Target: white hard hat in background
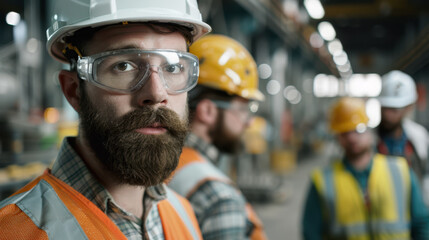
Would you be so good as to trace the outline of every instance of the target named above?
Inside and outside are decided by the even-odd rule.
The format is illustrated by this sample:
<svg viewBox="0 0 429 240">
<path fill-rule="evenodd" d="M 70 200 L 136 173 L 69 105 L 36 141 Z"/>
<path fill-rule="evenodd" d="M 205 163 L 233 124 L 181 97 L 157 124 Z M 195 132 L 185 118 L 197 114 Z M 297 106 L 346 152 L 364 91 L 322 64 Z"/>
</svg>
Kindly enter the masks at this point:
<svg viewBox="0 0 429 240">
<path fill-rule="evenodd" d="M 51 24 L 47 31 L 47 46 L 49 54 L 58 60 L 65 62 L 67 61 L 61 52 L 65 46 L 63 39 L 66 36 L 72 35 L 77 30 L 87 27 L 94 27 L 113 24 L 127 21 L 130 22 L 146 22 L 150 21 L 157 22 L 170 22 L 189 27 L 191 28 L 194 41 L 206 33 L 211 32 L 211 27 L 207 24 L 203 22 L 196 0 L 72 0 L 50 0 L 51 7 L 48 12 Z"/>
<path fill-rule="evenodd" d="M 409 75 L 397 70 L 394 70 L 382 76 L 382 89 L 380 94 L 378 98 L 382 107 L 399 108 L 405 107 L 416 102 L 417 98 L 417 94 L 416 87 L 414 80 Z"/>
</svg>

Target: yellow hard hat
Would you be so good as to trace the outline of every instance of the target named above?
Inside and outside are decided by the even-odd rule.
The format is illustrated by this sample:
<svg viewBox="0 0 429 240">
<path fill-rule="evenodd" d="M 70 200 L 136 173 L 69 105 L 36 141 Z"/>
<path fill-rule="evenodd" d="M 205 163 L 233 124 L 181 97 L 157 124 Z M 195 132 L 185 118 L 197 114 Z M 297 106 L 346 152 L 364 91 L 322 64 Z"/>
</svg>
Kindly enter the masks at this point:
<svg viewBox="0 0 429 240">
<path fill-rule="evenodd" d="M 352 131 L 358 131 L 366 129 L 369 119 L 366 113 L 365 103 L 362 99 L 356 98 L 345 97 L 340 99 L 333 105 L 330 117 L 330 127 L 333 132 L 337 134 Z"/>
<path fill-rule="evenodd" d="M 228 37 L 221 35 L 212 34 L 201 38 L 192 44 L 190 48 L 190 52 L 198 57 L 200 61 L 200 71 L 198 85 L 202 85 L 208 87 L 224 91 L 232 95 L 236 95 L 246 99 L 264 101 L 264 95 L 258 89 L 258 76 L 256 63 L 248 51 L 238 42 Z"/>
</svg>

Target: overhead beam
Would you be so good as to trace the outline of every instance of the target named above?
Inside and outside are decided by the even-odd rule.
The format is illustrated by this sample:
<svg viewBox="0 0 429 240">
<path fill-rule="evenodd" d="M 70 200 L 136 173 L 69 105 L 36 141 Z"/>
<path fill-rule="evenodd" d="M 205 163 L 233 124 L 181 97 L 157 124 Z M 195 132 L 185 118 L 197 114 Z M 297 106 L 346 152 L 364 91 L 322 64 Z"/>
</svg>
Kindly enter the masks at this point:
<svg viewBox="0 0 429 240">
<path fill-rule="evenodd" d="M 372 2 L 368 2 L 358 3 L 354 0 L 353 3 L 347 3 L 347 1 L 344 1 L 341 3 L 324 4 L 325 14 L 324 18 L 328 19 L 343 18 L 371 18 L 388 17 L 415 16 L 423 11 L 429 11 L 429 4 L 413 4 L 406 0 L 376 0 Z"/>
<path fill-rule="evenodd" d="M 412 46 L 404 51 L 404 52 L 393 65 L 393 69 L 399 69 L 403 70 L 412 74 L 413 73 L 417 72 L 429 64 L 429 27 L 426 27 L 419 35 L 415 41 L 409 46 Z"/>
<path fill-rule="evenodd" d="M 298 47 L 303 50 L 304 54 L 318 60 L 315 61 L 333 74 L 339 76 L 339 73 L 332 63 L 332 59 L 329 59 L 319 54 L 312 50 L 304 36 L 303 30 L 305 26 L 299 26 L 286 16 L 283 10 L 283 8 L 279 1 L 275 0 L 234 0 L 245 9 L 249 11 L 254 17 L 262 22 L 267 22 L 267 24 L 289 47 L 294 48 Z"/>
</svg>

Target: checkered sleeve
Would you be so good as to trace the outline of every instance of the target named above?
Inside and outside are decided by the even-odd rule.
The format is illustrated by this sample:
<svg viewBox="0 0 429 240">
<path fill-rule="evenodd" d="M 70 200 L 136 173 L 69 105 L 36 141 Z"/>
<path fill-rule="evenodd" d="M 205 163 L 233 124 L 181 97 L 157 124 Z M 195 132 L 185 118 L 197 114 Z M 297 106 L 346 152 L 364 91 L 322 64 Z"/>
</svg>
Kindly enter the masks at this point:
<svg viewBox="0 0 429 240">
<path fill-rule="evenodd" d="M 217 181 L 208 181 L 198 188 L 198 189 L 189 199 L 194 209 L 203 235 L 203 239 L 210 240 L 220 239 L 225 240 L 232 239 L 236 240 L 246 239 L 246 228 L 247 220 L 245 208 L 245 202 L 244 198 L 238 190 L 234 187 L 225 183 Z"/>
</svg>

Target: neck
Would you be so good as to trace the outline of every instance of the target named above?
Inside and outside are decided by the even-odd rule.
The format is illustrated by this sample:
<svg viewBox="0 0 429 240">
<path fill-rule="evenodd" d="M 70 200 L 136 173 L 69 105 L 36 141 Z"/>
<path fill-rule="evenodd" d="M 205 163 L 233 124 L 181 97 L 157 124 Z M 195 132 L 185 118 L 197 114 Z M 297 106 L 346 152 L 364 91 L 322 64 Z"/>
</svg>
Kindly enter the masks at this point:
<svg viewBox="0 0 429 240">
<path fill-rule="evenodd" d="M 360 154 L 346 154 L 346 158 L 349 163 L 357 170 L 364 170 L 369 164 L 371 160 L 373 155 L 372 151 L 366 151 Z"/>
<path fill-rule="evenodd" d="M 400 138 L 402 136 L 403 132 L 402 126 L 400 125 L 398 126 L 397 127 L 393 129 L 391 133 L 394 138 Z"/>
<path fill-rule="evenodd" d="M 83 160 L 91 172 L 106 189 L 111 195 L 116 203 L 122 208 L 138 217 L 142 217 L 143 211 L 143 197 L 145 189 L 143 186 L 134 186 L 127 184 L 122 183 L 119 181 L 114 173 L 106 169 L 102 162 L 98 159 L 86 140 L 86 139 L 79 135 L 76 142 L 76 150 Z"/>
</svg>

